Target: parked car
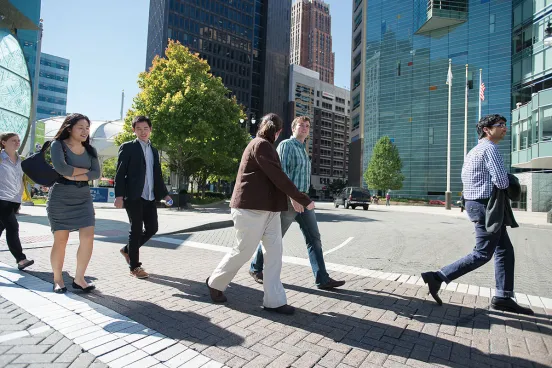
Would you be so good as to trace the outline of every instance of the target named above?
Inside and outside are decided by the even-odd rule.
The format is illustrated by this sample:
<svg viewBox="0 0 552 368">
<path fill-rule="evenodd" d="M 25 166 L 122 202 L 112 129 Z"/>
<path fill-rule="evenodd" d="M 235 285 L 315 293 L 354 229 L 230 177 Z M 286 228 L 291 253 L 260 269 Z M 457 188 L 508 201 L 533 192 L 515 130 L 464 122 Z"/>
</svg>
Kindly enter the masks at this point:
<svg viewBox="0 0 552 368">
<path fill-rule="evenodd" d="M 352 207 L 354 209 L 358 206 L 362 206 L 364 210 L 368 210 L 370 203 L 371 199 L 371 195 L 369 191 L 363 188 L 357 187 L 346 187 L 338 194 L 334 198 L 334 205 L 336 209 L 341 205 L 348 209 L 348 208 Z"/>
</svg>

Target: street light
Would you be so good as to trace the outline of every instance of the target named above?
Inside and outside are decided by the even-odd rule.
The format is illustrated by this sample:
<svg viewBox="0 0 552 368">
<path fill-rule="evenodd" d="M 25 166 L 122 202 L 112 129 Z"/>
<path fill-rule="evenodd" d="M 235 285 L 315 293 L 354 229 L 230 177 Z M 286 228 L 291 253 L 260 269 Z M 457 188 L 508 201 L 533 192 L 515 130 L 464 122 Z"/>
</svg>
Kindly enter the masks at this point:
<svg viewBox="0 0 552 368">
<path fill-rule="evenodd" d="M 552 25 L 550 21 L 549 21 L 545 30 L 545 34 L 544 41 L 545 46 L 552 46 Z"/>
</svg>

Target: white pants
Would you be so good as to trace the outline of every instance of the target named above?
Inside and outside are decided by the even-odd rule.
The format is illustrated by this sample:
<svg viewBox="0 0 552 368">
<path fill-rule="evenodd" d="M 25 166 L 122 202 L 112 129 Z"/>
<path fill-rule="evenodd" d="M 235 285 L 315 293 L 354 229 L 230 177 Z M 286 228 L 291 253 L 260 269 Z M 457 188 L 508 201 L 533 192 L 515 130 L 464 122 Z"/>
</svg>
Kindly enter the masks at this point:
<svg viewBox="0 0 552 368">
<path fill-rule="evenodd" d="M 236 241 L 233 248 L 222 260 L 209 278 L 209 286 L 220 291 L 224 291 L 242 266 L 250 260 L 260 242 L 262 243 L 264 259 L 264 266 L 263 279 L 264 295 L 263 306 L 270 308 L 275 308 L 287 304 L 286 294 L 280 279 L 283 253 L 281 229 L 280 212 L 274 212 L 255 210 L 236 209 L 232 208 L 231 213 L 236 233 Z"/>
</svg>

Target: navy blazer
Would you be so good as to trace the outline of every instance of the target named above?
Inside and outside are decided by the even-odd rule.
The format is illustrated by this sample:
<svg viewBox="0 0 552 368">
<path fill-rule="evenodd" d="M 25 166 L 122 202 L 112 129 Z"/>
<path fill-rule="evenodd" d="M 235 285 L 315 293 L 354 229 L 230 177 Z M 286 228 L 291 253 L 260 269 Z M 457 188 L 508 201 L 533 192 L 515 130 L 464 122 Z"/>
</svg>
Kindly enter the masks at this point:
<svg viewBox="0 0 552 368">
<path fill-rule="evenodd" d="M 141 198 L 145 183 L 146 167 L 146 163 L 142 147 L 138 139 L 133 141 L 127 142 L 120 146 L 118 154 L 117 169 L 115 179 L 115 196 L 126 199 L 135 200 Z M 159 201 L 169 194 L 163 180 L 158 150 L 151 145 L 154 162 L 153 172 L 154 182 L 154 187 L 153 189 L 155 200 Z"/>
</svg>

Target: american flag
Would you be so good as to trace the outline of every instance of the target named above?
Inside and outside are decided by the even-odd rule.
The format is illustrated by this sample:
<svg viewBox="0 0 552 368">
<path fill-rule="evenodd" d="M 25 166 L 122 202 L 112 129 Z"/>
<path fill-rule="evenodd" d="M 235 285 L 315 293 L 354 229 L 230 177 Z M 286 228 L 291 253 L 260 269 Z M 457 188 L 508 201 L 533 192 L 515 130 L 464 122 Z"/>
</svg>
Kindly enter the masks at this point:
<svg viewBox="0 0 552 368">
<path fill-rule="evenodd" d="M 481 101 L 484 101 L 485 99 L 484 90 L 485 92 L 485 84 L 482 82 L 481 81 L 479 95 Z"/>
</svg>

